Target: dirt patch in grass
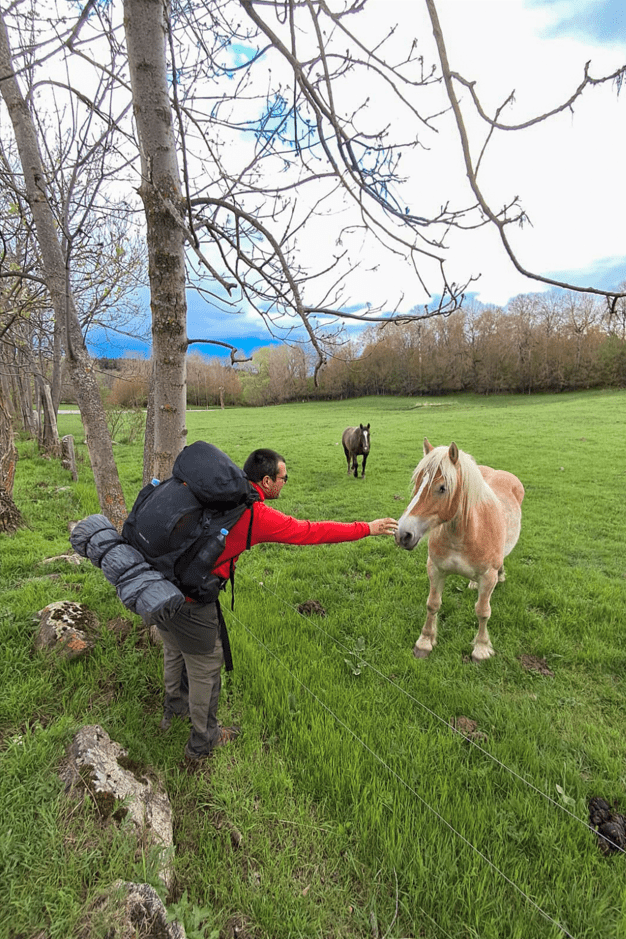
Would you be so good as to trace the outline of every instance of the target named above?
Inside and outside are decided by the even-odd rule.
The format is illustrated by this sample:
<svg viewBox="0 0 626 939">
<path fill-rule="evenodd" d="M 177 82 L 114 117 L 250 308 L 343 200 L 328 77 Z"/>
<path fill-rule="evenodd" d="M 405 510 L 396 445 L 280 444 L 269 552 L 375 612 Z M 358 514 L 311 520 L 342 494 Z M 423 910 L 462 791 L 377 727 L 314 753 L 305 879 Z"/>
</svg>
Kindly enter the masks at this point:
<svg viewBox="0 0 626 939">
<path fill-rule="evenodd" d="M 259 933 L 253 929 L 251 922 L 244 915 L 237 914 L 229 918 L 223 935 L 224 939 L 258 939 Z"/>
<path fill-rule="evenodd" d="M 449 723 L 452 728 L 469 740 L 484 741 L 488 739 L 486 734 L 478 730 L 478 723 L 471 719 L 461 715 L 450 719 Z"/>
<path fill-rule="evenodd" d="M 326 616 L 326 612 L 318 600 L 308 600 L 298 606 L 298 612 L 304 615 L 310 615 L 314 613 L 323 617 Z"/>
<path fill-rule="evenodd" d="M 554 677 L 554 673 L 547 665 L 545 658 L 540 658 L 536 656 L 528 654 L 523 654 L 517 658 L 524 669 L 532 671 L 536 671 L 545 676 Z"/>
</svg>

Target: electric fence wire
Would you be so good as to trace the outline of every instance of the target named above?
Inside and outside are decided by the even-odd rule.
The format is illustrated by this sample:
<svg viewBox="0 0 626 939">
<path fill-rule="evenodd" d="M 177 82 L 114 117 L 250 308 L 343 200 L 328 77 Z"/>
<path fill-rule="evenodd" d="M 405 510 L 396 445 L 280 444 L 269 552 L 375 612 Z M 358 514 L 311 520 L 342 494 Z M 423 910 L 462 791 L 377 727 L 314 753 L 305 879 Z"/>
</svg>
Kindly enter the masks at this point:
<svg viewBox="0 0 626 939">
<path fill-rule="evenodd" d="M 542 908 L 468 839 L 458 831 L 401 776 L 359 736 L 311 689 L 286 665 L 274 651 L 231 611 L 228 611 L 229 618 L 233 619 L 286 673 L 342 727 L 411 794 L 446 827 L 506 882 L 550 924 L 554 926 L 569 939 L 575 939 L 569 931 Z M 286 601 L 282 601 L 285 605 L 290 606 Z M 326 630 L 320 630 L 327 635 Z"/>
<path fill-rule="evenodd" d="M 581 818 L 561 803 L 539 788 L 531 781 L 505 764 L 474 740 L 455 727 L 401 686 L 368 662 L 365 658 L 361 657 L 363 661 L 372 672 L 392 686 L 418 706 L 430 716 L 451 729 L 501 768 L 551 804 L 580 824 L 596 836 L 607 842 L 613 850 L 626 853 L 622 847 L 595 830 L 586 820 Z M 322 627 L 318 622 L 305 618 L 299 610 L 266 585 L 261 583 L 244 572 L 244 575 L 270 594 L 283 605 L 291 608 L 302 620 L 306 619 L 321 633 L 338 647 L 349 654 L 352 650 Z"/>
</svg>

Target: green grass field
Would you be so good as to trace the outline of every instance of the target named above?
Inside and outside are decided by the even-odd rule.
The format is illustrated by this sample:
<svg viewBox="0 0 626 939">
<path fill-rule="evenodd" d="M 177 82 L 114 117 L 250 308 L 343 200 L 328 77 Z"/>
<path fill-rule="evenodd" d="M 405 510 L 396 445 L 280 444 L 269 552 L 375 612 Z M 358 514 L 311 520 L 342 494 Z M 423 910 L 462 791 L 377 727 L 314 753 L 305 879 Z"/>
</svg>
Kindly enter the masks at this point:
<svg viewBox="0 0 626 939">
<path fill-rule="evenodd" d="M 66 747 L 81 724 L 98 723 L 138 761 L 159 771 L 170 796 L 175 814 L 176 888 L 166 901 L 193 937 L 426 939 L 621 939 L 626 933 L 626 857 L 601 853 L 588 821 L 588 801 L 597 794 L 626 813 L 626 530 L 626 392 L 608 391 L 555 396 L 409 399 L 383 397 L 257 409 L 189 412 L 188 440 L 209 439 L 241 464 L 254 447 L 271 446 L 286 457 L 289 478 L 277 507 L 300 518 L 350 520 L 402 514 L 425 435 L 434 446 L 453 440 L 479 462 L 516 472 L 526 488 L 521 538 L 507 562 L 507 581 L 493 593 L 489 630 L 497 656 L 479 666 L 469 663 L 477 597 L 462 578 L 448 578 L 440 614 L 438 645 L 428 660 L 414 660 L 411 650 L 424 621 L 427 591 L 426 545 L 405 553 L 389 538 L 371 538 L 347 545 L 312 547 L 258 546 L 239 560 L 234 613 L 224 599 L 235 664 L 222 696 L 222 720 L 242 724 L 243 736 L 193 773 L 182 760 L 187 725 L 175 722 L 168 736 L 161 735 L 161 658 L 138 618 L 124 610 L 103 575 L 86 561 L 80 568 L 43 559 L 69 552 L 67 522 L 98 511 L 78 416 L 60 415 L 59 433 L 76 435 L 80 481 L 38 455 L 33 442 L 21 442 L 14 498 L 29 524 L 12 538 L 0 536 L 1 561 L 0 830 L 0 939 L 80 937 L 83 912 L 98 891 L 117 878 L 157 884 L 153 858 L 138 855 L 128 835 L 103 824 L 94 807 L 78 813 L 66 803 L 57 774 Z M 57 664 L 33 651 L 34 614 L 50 601 L 74 598 L 99 614 L 102 632 L 90 658 Z M 370 421 L 373 445 L 364 480 L 349 477 L 340 441 L 345 425 Z M 115 451 L 129 507 L 141 484 L 141 447 L 118 445 Z M 134 626 L 126 639 L 108 625 L 124 615 Z M 327 615 L 301 615 L 298 605 L 316 599 Z"/>
</svg>

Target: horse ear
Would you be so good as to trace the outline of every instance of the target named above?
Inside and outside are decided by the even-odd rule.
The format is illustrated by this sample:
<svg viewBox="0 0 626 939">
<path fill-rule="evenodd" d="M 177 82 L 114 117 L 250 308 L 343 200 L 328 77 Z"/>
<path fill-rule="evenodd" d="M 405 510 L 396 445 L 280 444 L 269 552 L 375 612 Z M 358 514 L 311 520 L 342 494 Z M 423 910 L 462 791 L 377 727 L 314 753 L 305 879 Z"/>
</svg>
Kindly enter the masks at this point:
<svg viewBox="0 0 626 939">
<path fill-rule="evenodd" d="M 458 461 L 459 457 L 459 451 L 457 445 L 453 442 L 449 446 L 448 454 L 451 461 L 455 466 Z"/>
<path fill-rule="evenodd" d="M 362 423 L 360 425 L 359 424 L 360 430 L 364 430 L 364 427 Z"/>
<path fill-rule="evenodd" d="M 423 444 L 424 456 L 425 456 L 433 450 L 432 446 L 428 440 L 425 436 Z"/>
<path fill-rule="evenodd" d="M 366 430 L 367 428 L 368 432 L 370 428 L 370 422 L 369 424 L 368 422 Z"/>
</svg>

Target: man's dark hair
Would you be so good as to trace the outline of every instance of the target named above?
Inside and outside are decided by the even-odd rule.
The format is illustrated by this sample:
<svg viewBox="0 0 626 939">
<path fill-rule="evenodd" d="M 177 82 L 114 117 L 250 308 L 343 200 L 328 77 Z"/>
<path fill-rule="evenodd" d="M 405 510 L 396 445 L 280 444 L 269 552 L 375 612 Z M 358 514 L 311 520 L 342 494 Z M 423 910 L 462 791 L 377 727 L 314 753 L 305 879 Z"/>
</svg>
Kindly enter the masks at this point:
<svg viewBox="0 0 626 939">
<path fill-rule="evenodd" d="M 243 467 L 244 472 L 250 481 L 258 483 L 267 475 L 274 480 L 278 472 L 278 462 L 286 462 L 283 456 L 271 449 L 262 448 L 253 451 L 247 459 Z"/>
</svg>

